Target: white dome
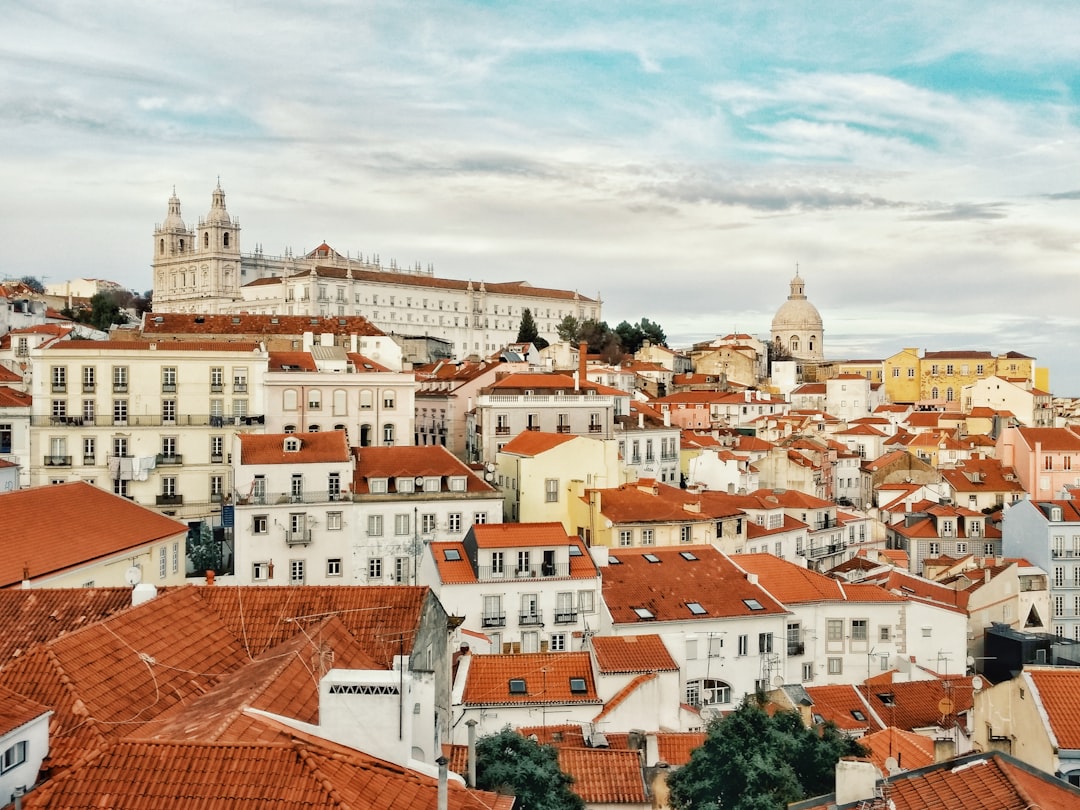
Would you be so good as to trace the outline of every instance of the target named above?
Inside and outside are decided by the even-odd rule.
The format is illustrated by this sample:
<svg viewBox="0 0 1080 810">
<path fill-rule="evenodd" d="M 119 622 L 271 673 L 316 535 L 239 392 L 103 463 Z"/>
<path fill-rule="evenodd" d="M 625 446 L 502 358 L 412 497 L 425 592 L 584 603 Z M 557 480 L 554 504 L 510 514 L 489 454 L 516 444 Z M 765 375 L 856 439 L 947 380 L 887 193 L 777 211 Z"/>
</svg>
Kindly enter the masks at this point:
<svg viewBox="0 0 1080 810">
<path fill-rule="evenodd" d="M 819 311 L 807 298 L 804 292 L 804 280 L 796 273 L 790 284 L 790 293 L 787 300 L 779 307 L 772 321 L 771 330 L 773 341 L 787 348 L 794 358 L 818 360 L 823 358 L 822 346 L 823 322 Z"/>
</svg>

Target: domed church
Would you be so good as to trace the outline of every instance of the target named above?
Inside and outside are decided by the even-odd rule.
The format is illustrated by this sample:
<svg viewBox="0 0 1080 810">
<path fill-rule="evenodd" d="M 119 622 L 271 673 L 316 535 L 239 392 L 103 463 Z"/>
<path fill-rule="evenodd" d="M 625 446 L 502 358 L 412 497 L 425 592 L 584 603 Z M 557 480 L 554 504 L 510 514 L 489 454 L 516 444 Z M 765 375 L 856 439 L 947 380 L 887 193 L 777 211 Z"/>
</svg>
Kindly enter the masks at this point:
<svg viewBox="0 0 1080 810">
<path fill-rule="evenodd" d="M 823 361 L 823 326 L 822 319 L 817 309 L 807 298 L 804 292 L 804 282 L 797 271 L 790 283 L 790 293 L 787 299 L 778 309 L 772 321 L 771 334 L 773 344 L 796 360 L 818 362 Z"/>
</svg>

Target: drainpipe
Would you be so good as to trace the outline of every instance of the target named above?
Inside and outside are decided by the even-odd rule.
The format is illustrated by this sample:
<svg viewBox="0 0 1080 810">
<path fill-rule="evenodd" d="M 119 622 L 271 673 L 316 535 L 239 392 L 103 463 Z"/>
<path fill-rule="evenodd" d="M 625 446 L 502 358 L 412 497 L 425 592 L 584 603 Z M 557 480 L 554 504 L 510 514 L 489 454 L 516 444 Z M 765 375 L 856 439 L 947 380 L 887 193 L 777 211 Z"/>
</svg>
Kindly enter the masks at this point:
<svg viewBox="0 0 1080 810">
<path fill-rule="evenodd" d="M 476 727 L 478 723 L 475 719 L 471 719 L 465 722 L 468 730 L 468 786 L 475 789 L 476 785 Z"/>
<path fill-rule="evenodd" d="M 448 760 L 445 756 L 441 756 L 435 761 L 439 767 L 437 805 L 437 810 L 448 810 Z"/>
</svg>

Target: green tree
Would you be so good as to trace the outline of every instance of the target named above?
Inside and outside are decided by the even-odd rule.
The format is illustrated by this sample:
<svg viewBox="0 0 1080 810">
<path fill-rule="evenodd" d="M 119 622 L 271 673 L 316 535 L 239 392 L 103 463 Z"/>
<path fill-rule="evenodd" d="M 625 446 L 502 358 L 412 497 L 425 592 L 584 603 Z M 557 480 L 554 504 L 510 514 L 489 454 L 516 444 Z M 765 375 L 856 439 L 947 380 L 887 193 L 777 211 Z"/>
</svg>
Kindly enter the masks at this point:
<svg viewBox="0 0 1080 810">
<path fill-rule="evenodd" d="M 584 801 L 570 790 L 573 779 L 560 770 L 556 749 L 548 745 L 542 745 L 517 733 L 506 726 L 498 733 L 481 737 L 477 742 L 477 788 L 517 796 L 515 807 L 524 810 L 584 810 Z"/>
<path fill-rule="evenodd" d="M 641 346 L 644 338 L 643 334 L 638 326 L 624 320 L 615 327 L 615 332 L 619 339 L 624 351 L 630 354 L 636 353 Z"/>
<path fill-rule="evenodd" d="M 104 292 L 99 292 L 90 298 L 91 309 L 85 322 L 102 331 L 108 331 L 111 325 L 124 323 L 126 319 L 123 314 L 119 303 L 114 295 Z"/>
<path fill-rule="evenodd" d="M 199 526 L 198 530 L 189 530 L 187 541 L 188 556 L 192 563 L 196 575 L 202 576 L 207 570 L 213 570 L 220 573 L 223 566 L 222 552 L 221 545 L 215 540 L 212 527 L 208 522 L 204 521 Z"/>
<path fill-rule="evenodd" d="M 710 723 L 705 743 L 693 752 L 690 762 L 668 778 L 672 806 L 684 810 L 781 810 L 789 803 L 832 791 L 836 761 L 845 756 L 865 756 L 867 752 L 861 745 L 839 732 L 833 724 L 827 724 L 820 730 L 806 727 L 797 712 L 780 712 L 769 716 L 755 699 L 748 699 L 731 714 Z"/>
<path fill-rule="evenodd" d="M 575 316 L 568 314 L 556 325 L 556 333 L 561 341 L 573 343 L 577 343 L 580 329 L 582 324 Z"/>
<path fill-rule="evenodd" d="M 516 340 L 519 343 L 531 343 L 538 349 L 546 348 L 550 343 L 539 335 L 538 328 L 532 314 L 531 309 L 525 308 L 522 313 L 522 316 Z"/>
<path fill-rule="evenodd" d="M 638 325 L 644 339 L 648 340 L 654 345 L 667 347 L 667 338 L 665 332 L 659 324 L 643 317 Z"/>
<path fill-rule="evenodd" d="M 37 277 L 29 275 L 25 275 L 18 280 L 36 293 L 43 294 L 45 290 L 44 285 Z"/>
</svg>

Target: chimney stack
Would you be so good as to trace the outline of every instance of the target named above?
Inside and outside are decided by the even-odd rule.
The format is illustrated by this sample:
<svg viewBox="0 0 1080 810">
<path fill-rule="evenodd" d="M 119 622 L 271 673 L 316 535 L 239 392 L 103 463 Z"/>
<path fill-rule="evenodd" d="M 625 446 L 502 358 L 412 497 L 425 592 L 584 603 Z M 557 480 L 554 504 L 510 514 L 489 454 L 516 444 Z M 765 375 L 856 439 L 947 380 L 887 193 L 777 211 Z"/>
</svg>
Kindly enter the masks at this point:
<svg viewBox="0 0 1080 810">
<path fill-rule="evenodd" d="M 587 382 L 587 356 L 588 344 L 585 342 L 579 342 L 579 362 L 577 388 L 576 390 L 580 390 L 584 383 Z"/>
<path fill-rule="evenodd" d="M 448 810 L 448 760 L 445 756 L 441 756 L 435 761 L 439 768 L 437 802 L 437 810 Z"/>
<path fill-rule="evenodd" d="M 467 762 L 468 770 L 468 787 L 475 789 L 476 785 L 476 732 L 477 720 L 471 719 L 466 722 L 468 733 L 468 758 Z"/>
</svg>

